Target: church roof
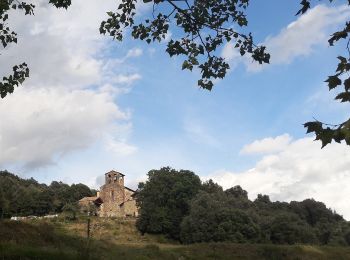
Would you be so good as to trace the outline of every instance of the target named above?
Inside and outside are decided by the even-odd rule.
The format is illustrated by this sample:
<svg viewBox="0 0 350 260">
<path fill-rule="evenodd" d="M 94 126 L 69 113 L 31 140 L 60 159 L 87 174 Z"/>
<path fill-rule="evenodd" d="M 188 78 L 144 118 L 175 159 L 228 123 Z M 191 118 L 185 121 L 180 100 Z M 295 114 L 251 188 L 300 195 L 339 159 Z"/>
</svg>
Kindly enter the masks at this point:
<svg viewBox="0 0 350 260">
<path fill-rule="evenodd" d="M 134 192 L 136 191 L 132 189 L 125 186 L 124 187 L 124 188 L 133 192 Z"/>
<path fill-rule="evenodd" d="M 126 176 L 125 175 L 121 173 L 114 170 L 112 170 L 104 174 L 106 175 L 111 173 L 118 174 L 122 176 Z"/>
<path fill-rule="evenodd" d="M 85 197 L 79 200 L 79 202 L 88 201 L 95 201 L 97 198 L 97 196 L 92 196 L 94 197 Z"/>
</svg>

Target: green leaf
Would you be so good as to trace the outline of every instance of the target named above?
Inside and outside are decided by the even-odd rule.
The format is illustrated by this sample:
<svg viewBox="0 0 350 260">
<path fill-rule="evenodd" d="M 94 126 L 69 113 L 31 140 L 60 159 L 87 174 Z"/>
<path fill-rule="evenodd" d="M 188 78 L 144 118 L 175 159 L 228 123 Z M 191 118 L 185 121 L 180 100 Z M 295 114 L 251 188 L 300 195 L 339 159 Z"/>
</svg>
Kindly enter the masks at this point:
<svg viewBox="0 0 350 260">
<path fill-rule="evenodd" d="M 55 7 L 59 8 L 63 8 L 67 9 L 71 4 L 71 0 L 50 0 L 49 3 L 53 4 Z"/>
<path fill-rule="evenodd" d="M 26 63 L 22 63 L 22 64 L 14 66 L 13 67 L 13 74 L 8 76 L 9 77 L 3 77 L 3 82 L 0 82 L 0 94 L 1 98 L 3 98 L 8 94 L 13 93 L 14 89 L 14 87 L 18 86 L 23 83 L 25 79 L 29 76 L 29 68 L 28 68 Z"/>
<path fill-rule="evenodd" d="M 341 100 L 341 102 L 350 102 L 350 92 L 341 92 L 343 93 L 339 93 L 335 98 L 337 100 Z"/>
<path fill-rule="evenodd" d="M 345 90 L 348 91 L 350 90 L 350 78 L 349 78 L 345 80 L 344 83 Z"/>
<path fill-rule="evenodd" d="M 342 84 L 341 78 L 340 80 L 339 77 L 335 75 L 333 76 L 329 76 L 327 80 L 324 82 L 327 82 L 329 87 L 329 90 L 333 89 Z"/>
<path fill-rule="evenodd" d="M 342 143 L 340 142 L 345 139 L 345 136 L 341 130 L 342 129 L 337 129 L 336 131 L 335 129 L 333 136 L 333 140 L 338 143 Z"/>
<path fill-rule="evenodd" d="M 344 57 L 340 56 L 336 57 L 339 59 L 341 63 L 347 63 L 347 59 Z"/>
<path fill-rule="evenodd" d="M 308 122 L 304 124 L 304 127 L 307 128 L 307 133 L 309 133 L 313 132 L 317 133 L 321 131 L 322 131 L 323 127 L 322 129 L 322 123 L 317 121 L 312 121 L 314 122 Z"/>
<path fill-rule="evenodd" d="M 323 129 L 323 131 L 318 135 L 318 139 L 320 139 L 322 143 L 322 145 L 321 149 L 325 147 L 327 144 L 331 143 L 333 136 L 334 130 L 333 130 L 328 127 L 329 128 Z"/>
</svg>

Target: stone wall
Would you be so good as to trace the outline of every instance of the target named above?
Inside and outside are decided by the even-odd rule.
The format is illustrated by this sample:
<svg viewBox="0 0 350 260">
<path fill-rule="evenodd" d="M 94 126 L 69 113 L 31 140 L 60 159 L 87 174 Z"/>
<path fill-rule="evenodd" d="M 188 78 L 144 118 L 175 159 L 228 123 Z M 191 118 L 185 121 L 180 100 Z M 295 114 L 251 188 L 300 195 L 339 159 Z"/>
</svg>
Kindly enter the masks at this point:
<svg viewBox="0 0 350 260">
<path fill-rule="evenodd" d="M 114 217 L 137 216 L 137 211 L 136 203 L 133 197 L 134 191 L 124 186 L 124 175 L 116 171 L 112 170 L 112 171 L 105 173 L 105 183 L 100 189 L 96 198 L 99 200 L 99 205 L 98 215 L 102 217 Z M 87 200 L 91 198 L 83 198 Z M 83 203 L 85 204 L 85 200 Z"/>
<path fill-rule="evenodd" d="M 120 183 L 114 182 L 116 183 L 112 183 L 106 184 L 101 187 L 100 194 L 100 198 L 101 198 L 103 202 L 103 206 L 100 213 L 101 215 L 106 217 L 113 216 L 122 216 L 124 215 L 123 211 L 120 206 L 125 200 L 125 196 L 124 187 L 119 184 Z"/>
<path fill-rule="evenodd" d="M 134 200 L 130 200 L 125 202 L 124 203 L 122 207 L 125 215 L 126 216 L 130 216 L 137 217 L 138 215 L 138 211 L 136 205 L 136 201 Z"/>
<path fill-rule="evenodd" d="M 132 200 L 132 198 L 133 200 L 132 195 L 135 193 L 127 188 L 125 188 L 125 201 Z"/>
</svg>

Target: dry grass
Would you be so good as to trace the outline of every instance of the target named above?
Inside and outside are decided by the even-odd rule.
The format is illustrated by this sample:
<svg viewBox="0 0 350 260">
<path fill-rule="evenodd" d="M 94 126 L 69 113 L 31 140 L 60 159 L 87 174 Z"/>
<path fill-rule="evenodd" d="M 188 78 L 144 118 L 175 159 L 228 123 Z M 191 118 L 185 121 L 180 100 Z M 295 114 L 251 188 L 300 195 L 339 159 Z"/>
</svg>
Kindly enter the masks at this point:
<svg viewBox="0 0 350 260">
<path fill-rule="evenodd" d="M 0 221 L 0 259 L 125 259 L 166 260 L 171 259 L 178 260 L 201 259 L 279 259 L 290 259 L 311 260 L 316 259 L 350 259 L 350 247 L 325 247 L 305 245 L 286 246 L 282 245 L 265 245 L 221 243 L 207 243 L 184 246 L 160 236 L 147 235 L 143 236 L 135 229 L 135 219 L 104 219 L 94 218 L 91 222 L 91 231 L 92 239 L 86 240 L 87 218 L 82 218 L 76 221 L 64 221 L 63 219 L 20 222 Z"/>
<path fill-rule="evenodd" d="M 90 224 L 90 235 L 94 240 L 103 241 L 117 245 L 138 245 L 142 246 L 152 244 L 159 244 L 161 247 L 165 245 L 172 246 L 176 246 L 177 242 L 167 239 L 161 235 L 147 235 L 149 234 L 141 235 L 135 227 L 135 219 L 102 218 L 92 218 Z M 77 221 L 73 222 L 68 222 L 61 226 L 62 231 L 72 234 L 73 233 L 81 237 L 87 237 L 87 219 L 82 218 Z"/>
</svg>

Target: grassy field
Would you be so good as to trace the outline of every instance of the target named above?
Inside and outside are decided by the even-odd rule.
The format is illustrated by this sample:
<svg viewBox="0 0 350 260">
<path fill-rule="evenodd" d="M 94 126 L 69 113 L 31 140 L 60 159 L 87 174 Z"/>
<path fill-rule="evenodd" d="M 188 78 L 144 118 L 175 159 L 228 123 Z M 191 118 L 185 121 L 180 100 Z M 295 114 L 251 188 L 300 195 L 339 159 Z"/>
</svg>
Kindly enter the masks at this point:
<svg viewBox="0 0 350 260">
<path fill-rule="evenodd" d="M 0 259 L 146 259 L 160 259 L 164 260 L 169 259 L 179 260 L 192 259 L 291 259 L 340 259 L 350 259 L 350 247 L 331 247 L 300 245 L 289 246 L 222 243 L 196 244 L 187 246 L 168 240 L 161 236 L 147 235 L 143 236 L 134 228 L 135 220 L 107 219 L 92 218 L 91 223 L 91 238 L 87 240 L 87 219 L 82 218 L 75 221 L 66 221 L 62 219 L 48 220 L 32 220 L 23 222 L 5 221 L 0 221 Z"/>
</svg>

